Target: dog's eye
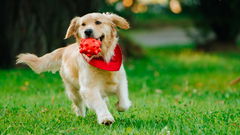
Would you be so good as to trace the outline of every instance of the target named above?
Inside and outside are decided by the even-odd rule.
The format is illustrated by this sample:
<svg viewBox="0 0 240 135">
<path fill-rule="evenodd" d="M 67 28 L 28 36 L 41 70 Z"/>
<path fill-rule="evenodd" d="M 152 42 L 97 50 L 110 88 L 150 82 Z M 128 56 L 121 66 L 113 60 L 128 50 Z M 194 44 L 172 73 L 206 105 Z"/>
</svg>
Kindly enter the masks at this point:
<svg viewBox="0 0 240 135">
<path fill-rule="evenodd" d="M 96 22 L 94 23 L 98 25 L 102 23 L 100 21 L 96 21 Z"/>
<path fill-rule="evenodd" d="M 82 26 L 85 26 L 87 24 L 83 23 L 82 22 Z"/>
</svg>

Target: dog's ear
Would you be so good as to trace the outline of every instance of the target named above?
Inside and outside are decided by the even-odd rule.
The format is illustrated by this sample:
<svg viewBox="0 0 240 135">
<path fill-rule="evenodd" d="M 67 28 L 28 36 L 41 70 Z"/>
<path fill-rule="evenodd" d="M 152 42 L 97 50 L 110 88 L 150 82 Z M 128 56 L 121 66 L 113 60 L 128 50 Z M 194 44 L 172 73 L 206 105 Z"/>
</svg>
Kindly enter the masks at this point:
<svg viewBox="0 0 240 135">
<path fill-rule="evenodd" d="M 80 17 L 76 17 L 72 19 L 70 24 L 68 28 L 66 33 L 65 38 L 66 39 L 70 37 L 75 34 L 76 34 L 77 29 L 79 26 L 78 22 L 80 19 Z"/>
<path fill-rule="evenodd" d="M 115 14 L 110 13 L 106 13 L 106 14 L 112 21 L 116 26 L 122 29 L 129 29 L 130 28 L 129 23 L 125 20 L 127 19 L 123 19 L 125 18 L 119 16 Z"/>
</svg>

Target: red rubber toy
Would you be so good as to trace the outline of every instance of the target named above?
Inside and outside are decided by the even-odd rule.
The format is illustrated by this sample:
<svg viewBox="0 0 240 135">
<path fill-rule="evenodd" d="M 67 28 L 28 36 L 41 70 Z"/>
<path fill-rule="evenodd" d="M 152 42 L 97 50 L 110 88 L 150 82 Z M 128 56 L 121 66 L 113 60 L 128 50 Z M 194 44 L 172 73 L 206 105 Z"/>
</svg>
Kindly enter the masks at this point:
<svg viewBox="0 0 240 135">
<path fill-rule="evenodd" d="M 101 57 L 91 58 L 93 55 L 97 55 L 98 53 L 102 51 L 100 47 L 101 47 L 102 42 L 93 38 L 88 38 L 86 39 L 82 39 L 79 48 L 80 50 L 78 51 L 82 54 L 86 54 L 85 55 L 90 58 L 92 59 L 88 59 L 84 57 L 83 57 L 86 61 L 86 62 L 95 67 L 101 69 L 109 71 L 119 71 L 120 68 L 122 64 L 122 54 L 120 46 L 117 44 L 114 50 L 114 54 L 109 62 L 105 62 L 103 58 Z"/>
<path fill-rule="evenodd" d="M 100 43 L 102 42 L 98 40 L 93 38 L 85 38 L 87 39 L 82 39 L 80 45 L 79 50 L 80 48 L 80 53 L 82 53 L 88 56 L 88 57 L 92 57 L 93 55 L 97 55 L 100 51 L 101 53 L 101 48 L 100 48 L 102 43 Z"/>
</svg>

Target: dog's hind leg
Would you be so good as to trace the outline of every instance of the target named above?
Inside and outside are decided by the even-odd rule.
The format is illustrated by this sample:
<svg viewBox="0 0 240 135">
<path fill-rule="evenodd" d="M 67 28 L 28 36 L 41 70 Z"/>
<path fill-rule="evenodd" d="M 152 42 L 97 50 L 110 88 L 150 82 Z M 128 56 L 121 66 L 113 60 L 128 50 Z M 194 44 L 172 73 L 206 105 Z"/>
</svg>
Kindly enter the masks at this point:
<svg viewBox="0 0 240 135">
<path fill-rule="evenodd" d="M 79 116 L 85 117 L 86 113 L 86 107 L 78 91 L 78 89 L 77 89 L 70 84 L 66 83 L 65 84 L 66 92 L 69 98 L 72 102 L 72 107 L 78 117 Z"/>
</svg>

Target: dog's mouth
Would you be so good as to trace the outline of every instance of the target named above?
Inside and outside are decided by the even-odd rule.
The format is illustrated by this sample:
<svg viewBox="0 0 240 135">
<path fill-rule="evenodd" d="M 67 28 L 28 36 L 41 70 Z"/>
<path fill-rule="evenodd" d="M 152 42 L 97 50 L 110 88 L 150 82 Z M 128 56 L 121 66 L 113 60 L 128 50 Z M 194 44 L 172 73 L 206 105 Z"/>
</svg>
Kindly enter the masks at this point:
<svg viewBox="0 0 240 135">
<path fill-rule="evenodd" d="M 105 36 L 103 35 L 99 38 L 100 40 L 102 42 Z"/>
<path fill-rule="evenodd" d="M 102 42 L 105 36 L 103 35 L 97 38 L 94 38 L 101 41 Z"/>
<path fill-rule="evenodd" d="M 97 53 L 99 54 L 92 54 L 91 53 L 91 51 L 87 50 L 90 52 L 86 53 L 85 51 L 85 53 L 80 51 L 80 53 L 82 53 L 84 57 L 85 57 L 88 62 L 90 60 L 94 57 L 99 57 L 102 55 L 101 51 Z M 104 40 L 105 36 L 103 33 L 101 36 L 97 38 L 93 36 L 89 36 L 84 38 L 85 39 L 89 38 L 93 38 L 94 39 L 102 42 Z M 100 51 L 102 49 L 102 45 L 100 43 L 100 49 L 101 47 Z M 85 55 L 87 54 L 91 54 L 91 55 L 87 56 L 89 55 Z M 93 49 L 96 49 L 96 45 L 95 48 Z M 81 47 L 81 42 L 80 45 Z"/>
<path fill-rule="evenodd" d="M 97 38 L 93 37 L 89 36 L 91 37 L 85 37 L 88 38 L 93 38 L 102 42 L 105 37 L 104 34 L 103 35 Z"/>
</svg>

